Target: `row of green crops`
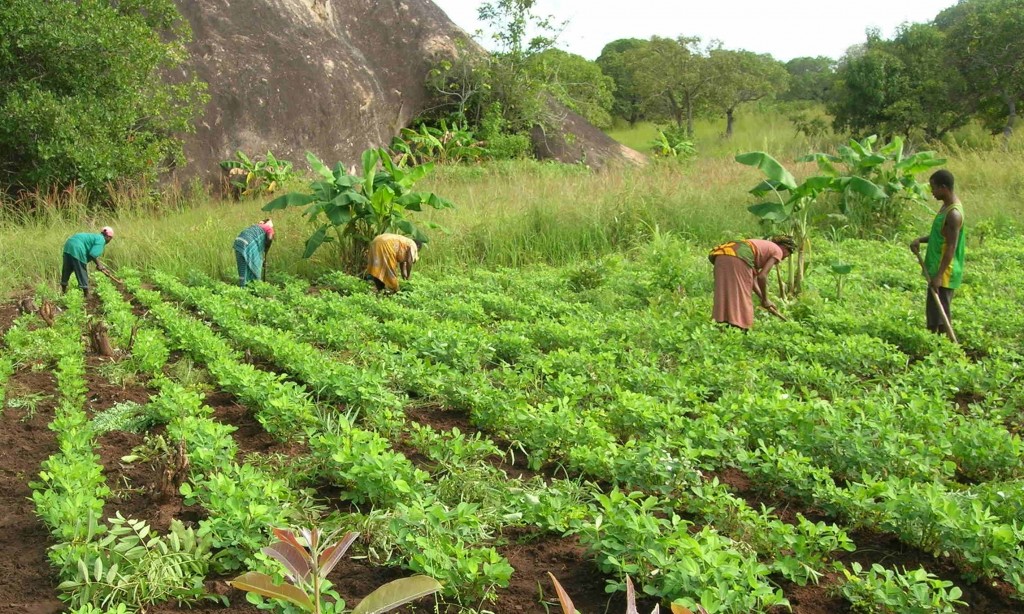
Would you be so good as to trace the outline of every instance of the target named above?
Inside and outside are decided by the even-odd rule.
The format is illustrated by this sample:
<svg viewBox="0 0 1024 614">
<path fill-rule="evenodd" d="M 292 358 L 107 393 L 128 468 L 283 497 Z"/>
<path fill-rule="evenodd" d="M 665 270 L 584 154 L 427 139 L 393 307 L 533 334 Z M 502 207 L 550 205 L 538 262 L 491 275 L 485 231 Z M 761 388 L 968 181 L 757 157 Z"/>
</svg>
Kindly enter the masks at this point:
<svg viewBox="0 0 1024 614">
<path fill-rule="evenodd" d="M 836 563 L 855 547 L 853 531 L 868 527 L 955 563 L 969 583 L 985 577 L 1005 581 L 1020 595 L 1024 580 L 1020 414 L 1021 314 L 1009 307 L 1020 301 L 1024 250 L 995 240 L 969 253 L 970 280 L 953 303 L 962 348 L 922 330 L 922 289 L 904 247 L 862 241 L 816 246 L 815 262 L 841 259 L 854 265 L 840 300 L 834 278 L 813 269 L 801 302 L 783 306 L 791 321 L 760 320 L 751 334 L 721 329 L 710 323 L 710 270 L 703 254 L 680 242 L 665 239 L 629 259 L 615 256 L 566 268 L 467 272 L 434 278 L 418 275 L 393 297 L 376 296 L 361 280 L 331 274 L 316 288 L 286 277 L 240 289 L 197 276 L 184 282 L 156 271 L 143 276 L 124 270 L 129 295 L 149 312 L 142 319 L 106 279 L 96 283 L 116 345 L 131 351 L 121 363 L 146 376 L 154 393 L 147 408 L 168 442 L 184 442 L 192 462 L 180 493 L 208 513 L 194 529 L 174 528 L 162 541 L 186 538 L 189 574 L 163 594 L 112 592 L 110 549 L 143 528 L 127 519 L 98 520 L 108 493 L 95 454 L 95 428 L 84 412 L 83 307 L 76 294 L 52 329 L 20 321 L 6 334 L 12 368 L 33 352 L 54 365 L 62 401 L 54 424 L 61 452 L 45 465 L 35 498 L 60 546 L 54 550 L 66 597 L 76 608 L 138 606 L 165 598 L 196 599 L 206 572 L 280 571 L 260 552 L 274 527 L 320 525 L 364 531 L 369 559 L 430 575 L 444 583 L 446 598 L 471 605 L 495 596 L 514 571 L 495 546 L 505 528 L 576 535 L 615 588 L 623 588 L 627 573 L 650 595 L 715 612 L 763 611 L 788 602 L 776 578 L 804 585 L 841 570 L 841 591 L 856 607 L 953 611 L 961 591 L 927 572 Z M 262 426 L 302 459 L 240 458 L 230 426 L 216 422 L 201 393 L 174 380 L 166 361 L 177 350 L 206 368 L 215 385 L 248 406 Z M 739 469 L 762 491 L 782 494 L 828 517 L 784 519 L 769 509 L 755 509 L 717 477 Z M 476 432 L 434 430 L 414 417 L 422 408 L 468 418 Z M 549 476 L 511 480 L 497 464 L 511 453 Z M 327 485 L 351 506 L 328 514 L 316 492 Z"/>
<path fill-rule="evenodd" d="M 394 391 L 470 412 L 479 427 L 525 448 L 536 466 L 557 460 L 583 475 L 613 476 L 623 486 L 674 491 L 664 469 L 630 466 L 628 456 L 649 458 L 671 448 L 684 468 L 722 468 L 722 459 L 737 458 L 737 444 L 751 459 L 761 449 L 814 453 L 812 467 L 837 478 L 910 487 L 911 497 L 931 503 L 921 514 L 936 516 L 961 499 L 992 512 L 973 526 L 964 512 L 956 514 L 945 541 L 926 541 L 886 520 L 866 524 L 905 535 L 906 540 L 929 549 L 953 549 L 968 575 L 1000 575 L 1014 584 L 1019 562 L 999 551 L 1017 540 L 1012 527 L 1017 515 L 998 493 L 1016 486 L 1020 443 L 1005 427 L 1015 418 L 1002 407 L 976 404 L 963 414 L 950 401 L 962 391 L 946 386 L 919 386 L 940 362 L 951 361 L 962 371 L 1005 370 L 1017 360 L 1013 339 L 1001 338 L 980 361 L 971 361 L 943 341 L 916 330 L 913 303 L 872 303 L 877 297 L 856 297 L 866 303 L 899 316 L 886 322 L 875 317 L 850 318 L 824 287 L 797 309 L 819 308 L 802 314 L 803 322 L 828 314 L 847 332 L 826 329 L 809 331 L 797 323 L 768 325 L 786 332 L 781 344 L 760 335 L 736 336 L 703 323 L 705 304 L 636 281 L 641 276 L 627 263 L 610 263 L 604 280 L 581 290 L 579 271 L 540 271 L 529 276 L 511 272 L 433 281 L 385 302 L 340 277 L 339 289 L 351 295 L 308 294 L 301 283 L 257 287 L 258 301 L 249 292 L 218 286 L 217 294 L 235 301 L 231 306 L 207 291 L 187 290 L 166 276 L 157 278 L 164 288 L 204 313 L 242 344 L 309 384 L 343 371 L 358 379 L 353 364 L 378 378 L 389 377 Z M 365 423 L 391 432 L 393 402 L 365 405 L 343 389 L 333 397 L 366 414 Z M 764 355 L 763 364 L 732 375 L 714 367 L 746 354 Z M 911 273 L 872 267 L 872 272 L 913 288 Z M 683 432 L 671 440 L 637 443 L 641 436 L 662 429 Z M 959 544 L 980 526 L 999 538 Z M 293 345 L 307 366 L 281 358 L 281 345 Z M 829 442 L 815 431 L 834 422 L 843 430 Z M 302 338 L 336 350 L 331 356 L 301 345 Z M 842 397 L 852 389 L 873 394 L 856 403 Z M 925 498 L 917 481 L 940 480 Z M 623 285 L 629 290 L 609 296 L 605 285 Z M 987 293 L 964 297 L 969 309 Z M 999 480 L 1001 491 L 985 483 L 972 489 L 973 482 Z M 884 248 L 878 256 L 892 258 L 897 251 Z M 765 384 L 774 384 L 764 396 L 755 393 Z M 835 444 L 853 437 L 850 449 Z M 941 532 L 924 520 L 929 535 Z M 628 349 L 614 346 L 628 338 Z M 239 313 L 256 323 L 239 322 Z M 806 364 L 788 364 L 790 356 Z"/>
</svg>

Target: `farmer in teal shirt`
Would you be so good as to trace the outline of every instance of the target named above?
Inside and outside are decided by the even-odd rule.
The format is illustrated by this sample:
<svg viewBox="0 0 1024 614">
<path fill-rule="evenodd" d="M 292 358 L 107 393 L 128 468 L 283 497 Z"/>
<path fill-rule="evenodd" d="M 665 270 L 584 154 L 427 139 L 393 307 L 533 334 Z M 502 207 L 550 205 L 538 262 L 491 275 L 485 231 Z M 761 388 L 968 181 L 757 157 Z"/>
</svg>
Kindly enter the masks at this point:
<svg viewBox="0 0 1024 614">
<path fill-rule="evenodd" d="M 108 226 L 102 228 L 100 233 L 78 233 L 71 236 L 65 243 L 63 249 L 63 261 L 61 277 L 61 290 L 66 294 L 68 282 L 72 273 L 76 276 L 79 286 L 88 298 L 90 293 L 87 266 L 89 261 L 94 262 L 99 271 L 109 274 L 109 269 L 100 262 L 99 257 L 103 254 L 106 244 L 110 242 L 114 235 L 113 229 Z"/>
</svg>

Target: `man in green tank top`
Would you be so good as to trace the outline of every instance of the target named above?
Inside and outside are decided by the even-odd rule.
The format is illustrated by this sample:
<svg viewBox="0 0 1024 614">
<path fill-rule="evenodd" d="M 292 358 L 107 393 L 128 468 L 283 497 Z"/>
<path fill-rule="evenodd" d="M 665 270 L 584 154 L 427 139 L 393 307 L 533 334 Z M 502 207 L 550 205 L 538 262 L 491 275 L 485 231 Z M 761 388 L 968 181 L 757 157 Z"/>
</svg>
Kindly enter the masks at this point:
<svg viewBox="0 0 1024 614">
<path fill-rule="evenodd" d="M 911 242 L 910 249 L 917 255 L 922 242 L 927 244 L 924 266 L 929 279 L 929 288 L 926 301 L 926 316 L 928 329 L 937 333 L 944 332 L 942 312 L 952 321 L 950 307 L 954 292 L 960 286 L 964 267 L 965 237 L 963 208 L 954 191 L 954 177 L 948 170 L 938 170 L 929 179 L 932 195 L 943 203 L 932 223 L 930 233 Z M 931 289 L 936 290 L 939 300 L 938 305 L 932 295 Z"/>
</svg>

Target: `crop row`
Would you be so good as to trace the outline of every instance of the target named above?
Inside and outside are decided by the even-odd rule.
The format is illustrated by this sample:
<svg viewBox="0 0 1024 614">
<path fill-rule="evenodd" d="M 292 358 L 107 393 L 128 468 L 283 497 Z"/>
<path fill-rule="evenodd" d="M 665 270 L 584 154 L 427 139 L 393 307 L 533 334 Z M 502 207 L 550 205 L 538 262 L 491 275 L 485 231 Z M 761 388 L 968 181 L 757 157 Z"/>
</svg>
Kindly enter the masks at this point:
<svg viewBox="0 0 1024 614">
<path fill-rule="evenodd" d="M 813 524 L 801 518 L 798 526 L 788 525 L 770 517 L 767 513 L 756 514 L 741 501 L 728 494 L 716 482 L 697 487 L 689 495 L 689 512 L 725 527 L 731 519 L 736 532 L 747 536 L 756 535 L 761 538 L 758 549 L 763 555 L 780 553 L 771 567 L 763 567 L 764 571 L 778 571 L 801 583 L 817 576 L 827 554 L 838 548 L 852 548 L 844 534 L 823 523 Z M 666 464 L 648 462 L 639 467 L 635 465 L 635 459 L 663 459 L 655 446 L 648 448 L 626 445 L 621 452 L 612 436 L 599 441 L 578 437 L 582 432 L 573 430 L 573 418 L 567 414 L 547 417 L 517 406 L 514 412 L 497 412 L 509 416 L 519 416 L 519 420 L 510 429 L 522 440 L 524 432 L 543 430 L 534 441 L 546 443 L 545 449 L 560 449 L 568 453 L 569 466 L 582 455 L 601 462 L 600 471 L 583 471 L 593 475 L 612 476 L 629 484 L 630 476 L 644 476 L 646 484 L 655 489 L 673 482 L 673 476 L 665 472 Z M 162 279 L 161 284 L 171 287 L 174 294 L 195 304 L 203 313 L 214 314 L 213 320 L 223 326 L 233 309 L 195 289 L 188 291 L 172 280 Z M 744 597 L 747 608 L 760 602 L 762 606 L 781 596 L 767 592 L 761 596 L 753 590 Z M 658 583 L 646 586 L 654 594 L 669 594 L 693 589 L 670 584 L 662 584 L 660 577 Z M 235 322 L 228 327 L 237 330 L 236 339 L 246 339 L 265 332 L 265 326 L 246 331 L 245 326 Z M 278 324 L 321 322 L 319 318 L 302 318 L 284 317 Z M 277 332 L 273 344 L 299 346 L 296 342 Z M 389 369 L 399 368 L 397 363 L 408 364 L 408 356 L 397 355 L 396 360 L 387 362 Z M 723 585 L 723 578 L 702 577 L 702 585 Z M 318 355 L 316 348 L 305 347 L 302 352 L 320 356 L 318 362 L 325 363 L 330 357 Z M 598 552 L 598 559 L 622 561 L 627 558 Z M 235 308 L 244 308 L 248 295 L 240 293 Z M 705 600 L 711 603 L 736 603 L 708 596 Z M 266 315 L 265 301 L 251 310 Z M 610 549 L 610 544 L 591 536 L 590 541 Z M 593 436 L 595 428 L 591 425 L 583 431 Z M 339 330 L 345 327 L 339 322 L 328 322 Z M 624 459 L 621 467 L 613 465 L 616 458 Z M 703 543 L 699 549 L 708 551 L 710 543 Z M 627 573 L 634 573 L 640 568 L 628 567 Z M 613 571 L 624 572 L 620 564 Z M 671 474 L 672 462 L 666 466 Z M 701 534 L 708 541 L 710 534 Z M 732 569 L 742 568 L 733 564 Z"/>
</svg>

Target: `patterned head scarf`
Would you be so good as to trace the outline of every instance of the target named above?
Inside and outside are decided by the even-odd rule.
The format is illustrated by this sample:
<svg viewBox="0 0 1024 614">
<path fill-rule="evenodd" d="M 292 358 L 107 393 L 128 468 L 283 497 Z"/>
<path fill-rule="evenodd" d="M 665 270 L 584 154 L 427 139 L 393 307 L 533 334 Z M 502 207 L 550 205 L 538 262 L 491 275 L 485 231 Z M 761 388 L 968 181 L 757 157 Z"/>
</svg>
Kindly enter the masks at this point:
<svg viewBox="0 0 1024 614">
<path fill-rule="evenodd" d="M 112 238 L 114 237 L 114 231 L 112 227 L 106 226 L 101 229 L 101 234 L 107 237 Z"/>
<path fill-rule="evenodd" d="M 796 252 L 796 243 L 792 236 L 786 235 L 781 235 L 770 238 L 770 241 L 787 250 L 791 254 Z"/>
</svg>

